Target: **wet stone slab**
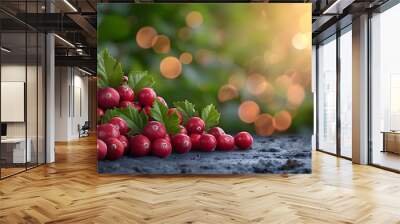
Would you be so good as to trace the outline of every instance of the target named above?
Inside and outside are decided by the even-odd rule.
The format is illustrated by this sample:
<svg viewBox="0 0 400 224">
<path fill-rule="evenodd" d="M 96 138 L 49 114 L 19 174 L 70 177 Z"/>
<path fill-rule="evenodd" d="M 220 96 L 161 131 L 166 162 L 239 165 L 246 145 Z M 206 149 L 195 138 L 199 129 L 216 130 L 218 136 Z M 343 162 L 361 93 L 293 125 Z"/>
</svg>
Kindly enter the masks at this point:
<svg viewBox="0 0 400 224">
<path fill-rule="evenodd" d="M 185 154 L 173 154 L 165 159 L 150 156 L 138 158 L 134 158 L 126 156 L 116 161 L 98 161 L 98 172 L 112 174 L 132 174 L 136 175 L 145 174 L 266 174 L 270 173 L 277 174 L 311 173 L 311 136 L 274 136 L 272 137 L 254 137 L 253 147 L 247 151 L 241 151 L 237 150 L 229 152 L 216 151 L 209 153 L 193 151 Z"/>
</svg>

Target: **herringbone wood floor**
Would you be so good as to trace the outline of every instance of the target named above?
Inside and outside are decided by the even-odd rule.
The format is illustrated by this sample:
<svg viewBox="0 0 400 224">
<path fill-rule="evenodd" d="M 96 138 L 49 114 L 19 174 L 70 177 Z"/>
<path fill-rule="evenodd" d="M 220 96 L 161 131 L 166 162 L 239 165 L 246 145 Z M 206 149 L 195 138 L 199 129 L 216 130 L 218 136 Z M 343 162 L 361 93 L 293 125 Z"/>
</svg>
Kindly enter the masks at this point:
<svg viewBox="0 0 400 224">
<path fill-rule="evenodd" d="M 81 141 L 57 145 L 57 163 L 40 167 L 10 178 L 0 181 L 0 223 L 158 223 L 321 223 L 400 223 L 400 175 L 371 167 L 354 165 L 348 161 L 318 152 L 313 153 L 313 174 L 284 176 L 278 175 L 256 176 L 193 176 L 185 177 L 175 176 L 161 177 L 105 176 L 96 174 L 95 145 L 94 138 L 87 138 Z"/>
</svg>

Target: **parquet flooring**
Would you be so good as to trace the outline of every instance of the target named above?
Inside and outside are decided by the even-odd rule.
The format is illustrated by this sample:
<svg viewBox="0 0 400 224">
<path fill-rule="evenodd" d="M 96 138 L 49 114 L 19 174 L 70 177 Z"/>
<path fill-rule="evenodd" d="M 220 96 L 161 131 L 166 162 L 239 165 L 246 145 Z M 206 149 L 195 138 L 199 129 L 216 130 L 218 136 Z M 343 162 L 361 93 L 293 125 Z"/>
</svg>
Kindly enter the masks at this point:
<svg viewBox="0 0 400 224">
<path fill-rule="evenodd" d="M 91 137 L 67 144 L 57 144 L 56 155 L 56 163 L 40 167 L 7 179 L 0 181 L 0 223 L 139 223 L 262 223 L 368 223 L 375 224 L 400 223 L 400 175 L 368 166 L 351 165 L 351 162 L 318 152 L 313 152 L 313 174 L 305 175 L 229 176 L 152 176 L 146 177 L 98 175 L 96 171 L 95 146 L 95 138 Z"/>
</svg>

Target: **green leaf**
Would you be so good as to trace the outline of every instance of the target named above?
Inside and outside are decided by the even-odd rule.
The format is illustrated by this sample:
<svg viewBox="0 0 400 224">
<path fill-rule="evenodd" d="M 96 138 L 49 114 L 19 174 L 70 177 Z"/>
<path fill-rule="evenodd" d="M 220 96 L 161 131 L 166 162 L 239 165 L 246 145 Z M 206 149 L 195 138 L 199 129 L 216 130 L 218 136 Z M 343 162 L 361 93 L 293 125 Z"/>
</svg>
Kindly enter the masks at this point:
<svg viewBox="0 0 400 224">
<path fill-rule="evenodd" d="M 100 87 L 104 87 L 108 86 L 113 87 L 118 87 L 120 84 L 122 79 L 123 73 L 123 71 L 121 63 L 119 62 L 114 58 L 113 58 L 107 49 L 106 49 L 97 55 L 97 72 L 99 76 L 98 86 Z"/>
<path fill-rule="evenodd" d="M 142 88 L 147 87 L 152 87 L 155 83 L 155 82 L 152 76 L 147 73 L 149 72 L 145 71 L 130 71 L 128 75 L 128 84 L 135 92 L 139 92 Z"/>
<path fill-rule="evenodd" d="M 102 118 L 101 123 L 106 123 L 110 121 L 113 117 L 120 117 L 126 121 L 130 130 L 129 134 L 127 135 L 132 135 L 142 133 L 144 126 L 147 124 L 148 118 L 144 111 L 140 112 L 137 110 L 131 107 L 126 107 L 128 108 L 119 109 L 121 108 L 111 109 L 107 110 L 103 117 Z"/>
<path fill-rule="evenodd" d="M 104 115 L 101 118 L 101 124 L 103 124 L 107 123 L 114 117 L 120 116 L 121 112 L 120 109 L 109 109 L 107 110 L 106 110 Z"/>
<path fill-rule="evenodd" d="M 177 114 L 175 113 L 168 115 L 168 108 L 162 103 L 157 100 L 156 100 L 153 105 L 151 109 L 151 117 L 155 120 L 160 122 L 164 125 L 167 130 L 167 132 L 171 134 L 175 134 L 179 132 L 180 131 L 179 124 L 179 118 Z"/>
<path fill-rule="evenodd" d="M 219 124 L 220 114 L 212 103 L 204 108 L 203 109 L 201 113 L 201 117 L 204 122 L 205 122 L 206 126 L 206 130 Z"/>
<path fill-rule="evenodd" d="M 195 109 L 195 105 L 191 103 L 187 100 L 183 101 L 181 101 L 175 102 L 173 103 L 177 110 L 181 112 L 183 117 L 183 122 L 186 123 L 188 119 L 197 115 L 197 113 Z"/>
</svg>

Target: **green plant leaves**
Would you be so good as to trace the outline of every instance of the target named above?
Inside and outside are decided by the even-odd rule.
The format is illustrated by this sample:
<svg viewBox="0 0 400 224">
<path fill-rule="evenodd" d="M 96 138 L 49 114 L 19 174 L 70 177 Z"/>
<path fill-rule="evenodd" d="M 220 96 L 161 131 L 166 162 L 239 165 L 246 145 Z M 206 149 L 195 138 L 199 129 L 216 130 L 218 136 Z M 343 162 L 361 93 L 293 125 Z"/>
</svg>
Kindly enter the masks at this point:
<svg viewBox="0 0 400 224">
<path fill-rule="evenodd" d="M 110 87 L 114 87 L 114 88 L 119 86 L 121 82 L 123 74 L 123 71 L 121 63 L 119 62 L 114 58 L 113 58 L 107 49 L 106 49 L 101 52 L 101 53 L 97 55 L 97 72 L 99 76 L 98 83 L 98 87 L 102 87 L 101 88 L 109 86 Z"/>
<path fill-rule="evenodd" d="M 110 121 L 113 117 L 120 117 L 126 121 L 130 130 L 129 134 L 127 135 L 132 135 L 142 133 L 144 127 L 147 123 L 148 122 L 148 118 L 144 111 L 140 112 L 137 110 L 131 107 L 121 109 L 119 108 L 111 109 L 107 110 L 101 120 L 101 123 L 106 123 Z"/>
<path fill-rule="evenodd" d="M 177 110 L 181 112 L 183 117 L 183 122 L 186 123 L 188 119 L 192 117 L 197 116 L 197 113 L 195 109 L 195 105 L 190 102 L 187 100 L 183 101 L 181 101 L 175 102 L 173 103 Z"/>
<path fill-rule="evenodd" d="M 157 100 L 156 100 L 153 105 L 151 109 L 151 117 L 155 120 L 161 122 L 165 127 L 168 133 L 172 134 L 176 134 L 180 131 L 179 124 L 179 118 L 177 114 L 175 113 L 168 115 L 168 108 L 162 103 Z"/>
<path fill-rule="evenodd" d="M 142 88 L 147 87 L 152 87 L 155 83 L 155 82 L 152 76 L 149 75 L 147 71 L 130 71 L 128 75 L 128 84 L 134 91 L 135 92 L 139 92 Z"/>
<path fill-rule="evenodd" d="M 206 126 L 206 130 L 219 124 L 220 114 L 217 110 L 213 104 L 211 104 L 207 106 L 201 111 L 201 117 L 204 122 L 205 122 Z"/>
</svg>

